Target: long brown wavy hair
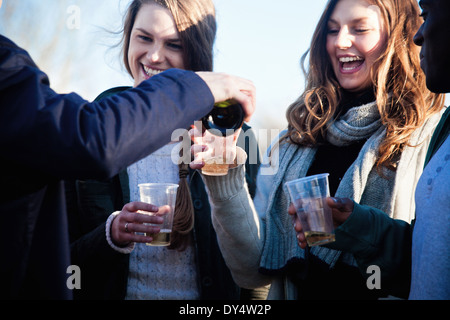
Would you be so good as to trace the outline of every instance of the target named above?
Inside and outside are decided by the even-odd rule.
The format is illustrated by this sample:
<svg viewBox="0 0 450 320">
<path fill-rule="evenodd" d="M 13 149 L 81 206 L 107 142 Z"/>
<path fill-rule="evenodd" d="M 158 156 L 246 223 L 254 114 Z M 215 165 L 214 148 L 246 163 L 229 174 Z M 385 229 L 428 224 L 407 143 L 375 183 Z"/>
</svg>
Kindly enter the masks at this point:
<svg viewBox="0 0 450 320">
<path fill-rule="evenodd" d="M 215 8 L 212 0 L 134 0 L 129 6 L 125 17 L 122 40 L 122 54 L 124 64 L 129 74 L 132 75 L 128 60 L 128 52 L 131 34 L 137 15 L 142 6 L 155 3 L 169 10 L 174 18 L 177 29 L 180 37 L 183 54 L 184 64 L 187 70 L 196 71 L 213 71 L 213 49 L 217 28 L 215 16 Z M 185 250 L 190 238 L 190 234 L 194 224 L 194 210 L 187 178 L 189 174 L 188 163 L 183 162 L 179 166 L 179 175 L 180 179 L 176 202 L 170 249 Z M 184 155 L 179 155 L 184 159 Z"/>
<path fill-rule="evenodd" d="M 397 157 L 408 143 L 412 133 L 423 124 L 429 116 L 440 111 L 443 107 L 444 99 L 443 95 L 435 94 L 429 91 L 426 86 L 425 75 L 420 67 L 419 48 L 413 43 L 413 37 L 423 21 L 419 16 L 420 10 L 416 0 L 366 0 L 370 3 L 379 7 L 388 34 L 385 52 L 376 61 L 371 71 L 372 81 L 377 104 L 381 117 L 382 123 L 386 128 L 386 137 L 379 148 L 378 169 L 385 167 L 395 171 L 395 162 Z M 304 93 L 287 109 L 288 131 L 286 137 L 288 142 L 306 146 L 312 146 L 325 139 L 327 132 L 327 126 L 338 117 L 340 112 L 339 107 L 342 95 L 341 89 L 333 70 L 326 48 L 328 22 L 339 0 L 329 0 L 314 32 L 310 48 L 302 57 L 301 61 L 306 80 L 306 87 Z M 309 55 L 309 70 L 305 70 L 305 61 Z"/>
</svg>

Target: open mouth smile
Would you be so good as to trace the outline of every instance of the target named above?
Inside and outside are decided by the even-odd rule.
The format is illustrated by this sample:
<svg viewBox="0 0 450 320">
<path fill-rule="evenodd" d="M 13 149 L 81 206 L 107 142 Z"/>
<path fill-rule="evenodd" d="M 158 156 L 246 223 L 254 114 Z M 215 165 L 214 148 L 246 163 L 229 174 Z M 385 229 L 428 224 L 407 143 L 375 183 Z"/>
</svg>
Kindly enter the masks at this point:
<svg viewBox="0 0 450 320">
<path fill-rule="evenodd" d="M 365 61 L 365 59 L 361 57 L 357 56 L 344 56 L 346 57 L 341 57 L 338 59 L 340 72 L 346 74 L 354 73 L 360 70 L 362 67 Z"/>
<path fill-rule="evenodd" d="M 145 75 L 150 78 L 151 77 L 160 73 L 164 71 L 165 70 L 159 70 L 153 69 L 144 65 L 142 65 L 142 68 Z"/>
</svg>

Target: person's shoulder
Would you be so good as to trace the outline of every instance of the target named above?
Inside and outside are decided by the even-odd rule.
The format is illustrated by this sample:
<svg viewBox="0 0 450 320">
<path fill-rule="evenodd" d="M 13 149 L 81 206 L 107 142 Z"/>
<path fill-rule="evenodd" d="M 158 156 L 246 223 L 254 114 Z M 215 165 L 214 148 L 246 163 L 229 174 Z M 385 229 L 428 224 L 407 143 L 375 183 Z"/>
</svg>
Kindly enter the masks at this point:
<svg viewBox="0 0 450 320">
<path fill-rule="evenodd" d="M 446 107 L 446 108 L 443 114 L 442 118 L 446 120 L 448 117 L 449 119 L 450 113 L 450 107 Z"/>
<path fill-rule="evenodd" d="M 2 48 L 7 47 L 14 48 L 18 48 L 17 46 L 13 41 L 6 37 L 0 34 L 0 45 Z"/>
<path fill-rule="evenodd" d="M 8 68 L 13 69 L 19 68 L 25 66 L 30 66 L 34 68 L 37 67 L 33 61 L 27 51 L 18 46 L 18 45 L 8 38 L 0 34 L 0 66 L 3 68 Z"/>
<path fill-rule="evenodd" d="M 103 99 L 104 98 L 108 97 L 121 92 L 131 89 L 133 87 L 127 86 L 118 86 L 120 87 L 115 87 L 107 90 L 101 93 L 95 100 L 95 101 L 99 101 Z"/>
</svg>

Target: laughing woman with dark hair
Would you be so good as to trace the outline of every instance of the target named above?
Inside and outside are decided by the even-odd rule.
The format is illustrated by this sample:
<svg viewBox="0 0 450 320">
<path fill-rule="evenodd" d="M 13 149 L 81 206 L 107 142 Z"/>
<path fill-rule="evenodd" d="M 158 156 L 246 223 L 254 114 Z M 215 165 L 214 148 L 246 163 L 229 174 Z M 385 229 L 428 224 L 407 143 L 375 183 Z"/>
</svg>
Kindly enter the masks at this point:
<svg viewBox="0 0 450 320">
<path fill-rule="evenodd" d="M 223 299 L 239 299 L 241 289 L 235 284 L 218 248 L 216 237 L 211 221 L 210 205 L 201 177 L 197 171 L 188 169 L 189 162 L 177 164 L 172 161 L 172 154 L 178 154 L 179 149 L 187 150 L 180 144 L 191 143 L 189 139 L 182 142 L 170 143 L 111 179 L 105 181 L 81 180 L 69 182 L 68 202 L 71 232 L 73 262 L 81 267 L 83 275 L 82 289 L 74 293 L 76 298 L 87 299 Z M 133 0 L 130 5 L 125 18 L 122 42 L 123 61 L 127 70 L 134 80 L 134 86 L 168 69 L 175 68 L 196 71 L 213 71 L 213 47 L 216 31 L 215 10 L 212 0 Z M 143 235 L 148 227 L 142 224 L 138 188 L 138 184 L 150 182 L 171 183 L 179 184 L 172 237 L 171 247 L 154 247 L 143 245 L 153 239 Z M 246 164 L 248 185 L 251 192 L 255 193 L 255 179 L 260 159 L 256 164 Z M 129 88 L 120 87 L 108 90 L 99 96 L 98 100 Z M 170 118 L 162 116 L 161 123 L 170 122 Z M 249 131 L 245 136 L 255 140 L 254 134 Z M 245 146 L 256 145 L 254 141 L 249 141 Z M 250 129 L 245 125 L 244 132 Z"/>
</svg>

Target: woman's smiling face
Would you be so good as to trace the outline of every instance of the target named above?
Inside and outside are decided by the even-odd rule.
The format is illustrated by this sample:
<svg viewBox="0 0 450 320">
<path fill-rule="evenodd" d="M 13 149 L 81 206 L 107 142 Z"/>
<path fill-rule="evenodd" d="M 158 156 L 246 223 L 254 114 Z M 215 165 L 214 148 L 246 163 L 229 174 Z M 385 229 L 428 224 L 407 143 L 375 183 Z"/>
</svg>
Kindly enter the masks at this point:
<svg viewBox="0 0 450 320">
<path fill-rule="evenodd" d="M 342 88 L 349 91 L 356 92 L 364 90 L 368 88 L 372 85 L 371 75 L 371 69 L 375 62 L 385 50 L 387 39 L 387 34 L 384 28 L 383 20 L 378 7 L 370 4 L 367 0 L 340 0 L 337 4 L 328 22 L 327 51 L 336 77 Z"/>
<path fill-rule="evenodd" d="M 185 69 L 181 42 L 177 28 L 173 17 L 169 10 L 157 4 L 147 4 L 142 6 L 138 13 L 132 29 L 128 51 L 128 61 L 134 81 L 134 87 L 138 86 L 141 82 L 161 72 L 171 68 Z"/>
</svg>

